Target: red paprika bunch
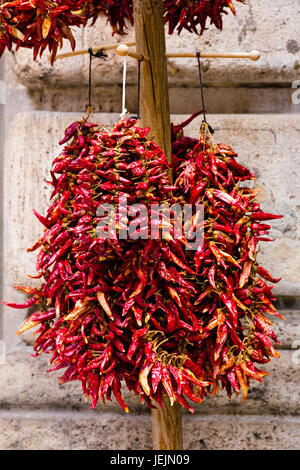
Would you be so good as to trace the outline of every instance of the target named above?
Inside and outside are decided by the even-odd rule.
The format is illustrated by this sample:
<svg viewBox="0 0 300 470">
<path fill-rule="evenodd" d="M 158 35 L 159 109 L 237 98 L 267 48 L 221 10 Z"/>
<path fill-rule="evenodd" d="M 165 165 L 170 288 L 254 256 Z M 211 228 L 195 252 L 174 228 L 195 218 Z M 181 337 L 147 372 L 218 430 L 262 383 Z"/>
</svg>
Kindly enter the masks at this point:
<svg viewBox="0 0 300 470">
<path fill-rule="evenodd" d="M 196 0 L 192 1 L 186 0 L 164 0 L 165 22 L 168 23 L 169 30 L 169 34 L 173 33 L 175 28 L 179 34 L 184 29 L 190 32 L 198 34 L 202 34 L 207 27 L 207 20 L 210 19 L 210 23 L 215 25 L 218 29 L 222 29 L 222 18 L 223 14 L 227 14 L 226 8 L 230 9 L 234 15 L 236 14 L 234 6 L 231 0 Z M 245 3 L 244 0 L 237 0 L 243 3 Z"/>
<path fill-rule="evenodd" d="M 34 354 L 51 353 L 50 370 L 66 369 L 59 382 L 80 380 L 86 397 L 91 396 L 93 408 L 99 399 L 110 400 L 113 393 L 124 410 L 128 410 L 120 391 L 123 383 L 152 408 L 154 400 L 162 406 L 162 395 L 167 394 L 172 404 L 177 401 L 193 412 L 186 398 L 198 403 L 208 394 L 214 395 L 221 385 L 229 393 L 242 391 L 245 399 L 251 378 L 261 381 L 266 373 L 253 365 L 267 362 L 270 356 L 278 356 L 270 340 L 278 341 L 265 314 L 279 316 L 272 304 L 271 288 L 261 278 L 278 282 L 256 262 L 257 243 L 269 229 L 259 221 L 277 217 L 263 212 L 254 200 L 256 192 L 239 184 L 255 175 L 235 161 L 236 155 L 231 148 L 222 144 L 215 145 L 205 133 L 196 142 L 183 136 L 182 129 L 190 120 L 173 129 L 173 164 L 177 183 L 170 186 L 167 160 L 161 149 L 147 137 L 150 128 L 137 128 L 135 119 L 118 122 L 110 132 L 86 121 L 74 123 L 67 128 L 61 144 L 67 144 L 52 165 L 52 201 L 45 218 L 34 212 L 45 227 L 43 235 L 29 251 L 40 249 L 37 259 L 37 277 L 43 278 L 40 288 L 16 286 L 20 291 L 33 295 L 25 304 L 7 304 L 15 308 L 24 308 L 35 305 L 37 309 L 19 329 L 19 334 L 31 327 L 38 327 Z M 174 213 L 170 220 L 156 219 L 150 239 L 149 216 L 156 215 L 158 202 L 168 207 L 174 203 L 205 204 L 205 218 L 201 225 L 194 215 L 191 226 L 203 225 L 204 242 L 197 251 L 184 250 L 188 243 L 185 235 L 174 237 Z M 133 214 L 123 207 L 107 225 L 107 237 L 99 234 L 99 226 L 105 217 L 102 209 L 107 203 L 116 208 L 123 204 L 143 204 L 147 213 Z M 120 230 L 126 230 L 130 218 L 136 228 L 130 238 L 120 237 Z M 170 228 L 169 236 L 161 239 L 158 232 L 163 225 Z"/>
<path fill-rule="evenodd" d="M 197 251 L 187 253 L 188 264 L 196 273 L 199 294 L 193 303 L 199 307 L 204 327 L 199 335 L 188 336 L 187 340 L 195 342 L 191 357 L 197 362 L 202 357 L 204 367 L 208 374 L 207 379 L 213 382 L 213 395 L 221 386 L 226 389 L 230 398 L 233 390 L 237 395 L 241 389 L 245 400 L 251 379 L 261 380 L 267 373 L 257 368 L 254 363 L 262 364 L 280 355 L 274 348 L 272 341 L 279 343 L 272 328 L 272 322 L 266 315 L 281 317 L 272 304 L 275 299 L 272 294 L 272 288 L 265 281 L 274 283 L 279 281 L 257 263 L 257 254 L 260 241 L 272 241 L 267 236 L 270 226 L 264 222 L 281 216 L 262 212 L 259 203 L 255 201 L 258 191 L 244 185 L 245 181 L 255 179 L 255 175 L 236 161 L 237 155 L 230 146 L 223 144 L 215 144 L 207 127 L 204 123 L 200 139 L 197 143 L 184 137 L 181 130 L 182 126 L 174 129 L 174 162 L 177 186 L 187 203 L 204 205 L 205 219 L 203 223 L 204 242 Z"/>
</svg>

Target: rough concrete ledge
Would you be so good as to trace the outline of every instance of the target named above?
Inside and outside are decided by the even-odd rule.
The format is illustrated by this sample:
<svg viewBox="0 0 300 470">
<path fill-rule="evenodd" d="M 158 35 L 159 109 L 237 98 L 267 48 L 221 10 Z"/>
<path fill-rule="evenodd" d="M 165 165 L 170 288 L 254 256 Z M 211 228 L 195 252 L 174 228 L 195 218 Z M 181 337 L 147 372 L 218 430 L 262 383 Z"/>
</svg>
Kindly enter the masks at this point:
<svg viewBox="0 0 300 470">
<path fill-rule="evenodd" d="M 195 450 L 201 449 L 214 450 L 279 450 L 298 449 L 300 442 L 300 422 L 299 418 L 286 417 L 281 418 L 266 416 L 234 416 L 236 417 L 217 415 L 208 417 L 203 415 L 194 417 L 188 416 L 183 420 L 184 438 L 184 445 L 186 449 Z"/>
<path fill-rule="evenodd" d="M 59 385 L 57 378 L 61 376 L 63 371 L 47 373 L 49 356 L 43 355 L 37 358 L 31 358 L 32 349 L 28 347 L 18 347 L 6 355 L 6 364 L 0 365 L 0 381 L 1 385 L 0 404 L 0 409 L 19 408 L 23 409 L 28 408 L 35 409 L 44 408 L 71 408 L 75 410 L 89 410 L 90 404 L 84 402 L 80 382 L 76 381 L 63 385 Z M 241 404 L 241 397 L 233 397 L 230 402 L 222 390 L 217 397 L 205 399 L 201 405 L 194 406 L 196 414 L 216 414 L 251 415 L 255 414 L 264 415 L 270 414 L 277 415 L 289 414 L 294 415 L 299 415 L 299 402 L 300 356 L 299 351 L 286 351 L 282 350 L 280 359 L 275 359 L 263 367 L 271 375 L 264 378 L 263 383 L 252 381 L 252 386 L 246 402 Z M 141 405 L 139 398 L 124 389 L 123 394 L 131 413 L 149 413 L 148 407 Z M 104 405 L 99 403 L 95 411 L 100 413 L 113 411 L 121 415 L 124 413 L 114 399 Z"/>
<path fill-rule="evenodd" d="M 237 16 L 229 15 L 224 17 L 224 26 L 222 31 L 216 30 L 213 26 L 200 37 L 187 32 L 167 36 L 167 51 L 174 51 L 249 51 L 259 48 L 262 58 L 256 62 L 246 59 L 233 59 L 203 60 L 204 79 L 206 84 L 223 85 L 242 83 L 282 83 L 287 84 L 299 77 L 299 55 L 298 26 L 299 4 L 295 5 L 295 1 L 275 2 L 271 0 L 260 2 L 249 0 L 246 7 L 235 2 Z M 20 50 L 14 57 L 14 66 L 18 79 L 29 87 L 43 87 L 50 84 L 62 87 L 82 86 L 88 79 L 88 55 L 57 61 L 52 69 L 46 53 L 40 61 L 32 63 L 32 51 Z M 132 29 L 128 30 L 128 36 L 111 38 L 111 29 L 102 18 L 97 20 L 96 25 L 82 30 L 76 30 L 77 50 L 117 41 L 132 41 L 134 37 Z M 94 59 L 93 64 L 93 81 L 95 85 L 117 83 L 121 82 L 122 59 L 113 52 L 109 52 L 107 61 Z M 197 63 L 192 59 L 176 59 L 171 62 L 181 70 L 175 75 L 169 74 L 170 85 L 191 86 L 198 86 Z M 128 59 L 128 83 L 136 83 L 136 61 Z M 65 45 L 63 52 L 69 51 L 69 46 Z"/>
<path fill-rule="evenodd" d="M 0 449 L 37 450 L 100 450 L 127 449 L 142 450 L 151 448 L 151 416 L 122 416 L 118 414 L 106 413 L 101 414 L 66 410 L 37 411 L 27 410 L 12 410 L 6 411 L 0 410 Z"/>
<path fill-rule="evenodd" d="M 244 87 L 204 87 L 206 108 L 209 113 L 218 114 L 253 113 L 251 114 L 276 113 L 283 114 L 300 112 L 300 105 L 292 102 L 292 95 L 296 90 L 290 87 Z M 46 90 L 36 88 L 30 91 L 23 85 L 8 80 L 6 86 L 7 102 L 12 103 L 7 112 L 14 114 L 16 104 L 19 111 L 34 110 L 42 110 L 56 112 L 79 112 L 86 109 L 88 93 L 88 87 L 80 87 L 80 94 L 77 87 L 65 88 L 61 94 L 61 88 L 48 86 Z M 175 86 L 169 88 L 170 111 L 174 114 L 191 114 L 201 107 L 201 96 L 200 87 L 183 87 Z M 122 93 L 122 84 L 107 84 L 93 88 L 92 101 L 94 112 L 101 113 L 116 112 L 121 111 Z M 130 113 L 135 113 L 137 106 L 137 88 L 135 84 L 126 84 L 126 107 Z"/>
<path fill-rule="evenodd" d="M 82 449 L 93 450 L 142 450 L 151 449 L 151 416 L 121 416 L 110 413 L 98 415 L 83 412 L 57 411 L 46 411 L 12 410 L 8 412 L 0 410 L 0 449 L 5 450 L 78 450 Z M 207 416 L 183 417 L 183 450 L 287 450 L 298 449 L 300 442 L 300 419 L 288 417 L 278 418 L 269 416 L 235 417 L 219 415 Z"/>
</svg>

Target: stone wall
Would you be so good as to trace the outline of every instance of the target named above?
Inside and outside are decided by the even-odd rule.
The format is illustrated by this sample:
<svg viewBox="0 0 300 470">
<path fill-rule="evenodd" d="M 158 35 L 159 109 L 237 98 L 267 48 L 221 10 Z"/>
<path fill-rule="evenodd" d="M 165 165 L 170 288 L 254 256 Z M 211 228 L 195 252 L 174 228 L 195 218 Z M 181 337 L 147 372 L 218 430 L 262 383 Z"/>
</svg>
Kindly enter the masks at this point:
<svg viewBox="0 0 300 470">
<path fill-rule="evenodd" d="M 265 210 L 285 214 L 284 218 L 273 222 L 271 235 L 277 240 L 263 248 L 260 256 L 267 268 L 284 279 L 274 289 L 286 321 L 276 321 L 275 329 L 281 341 L 281 358 L 273 361 L 267 367 L 271 373 L 262 384 L 253 384 L 249 397 L 243 405 L 238 398 L 228 402 L 224 396 L 207 400 L 197 408 L 194 416 L 183 413 L 184 449 L 297 449 L 300 443 L 299 391 L 300 337 L 300 293 L 299 289 L 300 251 L 299 216 L 300 206 L 299 167 L 300 105 L 293 97 L 292 83 L 300 78 L 300 62 L 298 38 L 300 3 L 293 0 L 267 0 L 263 2 L 248 0 L 248 6 L 238 5 L 236 18 L 231 15 L 225 18 L 222 33 L 212 28 L 201 38 L 185 33 L 167 39 L 167 51 L 203 50 L 232 51 L 261 50 L 260 61 L 222 59 L 202 61 L 208 117 L 217 139 L 233 146 L 239 154 L 240 161 L 255 171 L 258 177 L 256 185 L 262 188 L 260 199 Z M 23 296 L 12 289 L 12 284 L 26 284 L 26 275 L 34 271 L 35 255 L 25 252 L 40 234 L 40 226 L 32 214 L 32 207 L 41 212 L 46 208 L 49 189 L 46 183 L 51 161 L 59 150 L 58 142 L 67 124 L 83 116 L 87 102 L 88 56 L 81 56 L 57 61 L 52 69 L 46 56 L 34 63 L 31 58 L 31 51 L 22 50 L 5 56 L 6 105 L 5 110 L 5 146 L 2 177 L 2 297 L 16 302 Z M 47 357 L 32 358 L 30 347 L 33 339 L 31 332 L 18 340 L 15 331 L 25 315 L 23 311 L 4 308 L 2 318 L 2 339 L 7 353 L 0 366 L 0 449 L 151 449 L 151 414 L 126 392 L 131 414 L 125 417 L 114 402 L 91 411 L 88 404 L 83 401 L 79 384 L 58 385 L 57 374 L 47 375 Z M 97 121 L 108 125 L 118 119 L 121 107 L 122 60 L 109 51 L 107 60 L 93 59 L 93 103 Z M 172 122 L 180 122 L 201 107 L 196 59 L 170 60 L 169 79 Z M 109 29 L 101 19 L 94 26 L 76 33 L 78 50 L 112 41 Z M 127 110 L 136 112 L 136 62 L 128 58 Z M 186 129 L 188 135 L 197 137 L 201 121 L 199 117 Z M 125 40 L 132 40 L 134 32 L 130 30 Z"/>
</svg>

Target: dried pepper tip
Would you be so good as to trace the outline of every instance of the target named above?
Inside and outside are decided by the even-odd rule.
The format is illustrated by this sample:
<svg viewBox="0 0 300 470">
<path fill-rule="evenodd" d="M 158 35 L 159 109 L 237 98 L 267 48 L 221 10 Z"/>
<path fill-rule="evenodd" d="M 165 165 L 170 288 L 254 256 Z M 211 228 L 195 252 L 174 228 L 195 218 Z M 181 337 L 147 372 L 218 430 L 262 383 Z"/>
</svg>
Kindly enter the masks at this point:
<svg viewBox="0 0 300 470">
<path fill-rule="evenodd" d="M 99 302 L 103 309 L 112 321 L 113 319 L 114 321 L 114 317 L 110 307 L 107 301 L 104 293 L 102 292 L 97 292 L 97 297 Z"/>
<path fill-rule="evenodd" d="M 148 381 L 148 376 L 150 372 L 153 365 L 154 364 L 146 364 L 141 371 L 139 375 L 139 380 L 143 390 L 145 393 L 145 394 L 149 396 L 151 392 L 151 390 Z"/>
<path fill-rule="evenodd" d="M 28 330 L 38 325 L 38 322 L 34 321 L 31 321 L 29 317 L 22 325 L 21 325 L 17 331 L 17 334 L 18 336 Z"/>
</svg>

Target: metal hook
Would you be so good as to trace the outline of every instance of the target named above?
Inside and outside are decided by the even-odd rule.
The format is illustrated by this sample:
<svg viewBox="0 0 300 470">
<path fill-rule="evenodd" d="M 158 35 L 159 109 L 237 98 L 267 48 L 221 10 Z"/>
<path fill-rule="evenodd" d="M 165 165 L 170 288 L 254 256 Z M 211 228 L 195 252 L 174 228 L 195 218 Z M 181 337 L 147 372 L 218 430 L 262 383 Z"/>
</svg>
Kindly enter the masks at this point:
<svg viewBox="0 0 300 470">
<path fill-rule="evenodd" d="M 201 53 L 198 51 L 197 50 L 196 55 L 198 62 L 198 68 L 200 84 L 201 93 L 203 116 L 203 121 L 201 121 L 207 125 L 210 132 L 212 135 L 214 132 L 214 131 L 211 126 L 207 123 L 206 116 L 206 110 L 204 96 L 204 90 L 202 76 L 200 58 Z"/>
<path fill-rule="evenodd" d="M 92 111 L 91 95 L 92 93 L 92 57 L 94 57 L 101 58 L 105 60 L 107 56 L 103 51 L 102 49 L 101 49 L 94 53 L 92 48 L 89 48 L 88 51 L 90 59 L 89 62 L 89 82 L 88 101 L 87 112 L 89 116 Z"/>
</svg>

